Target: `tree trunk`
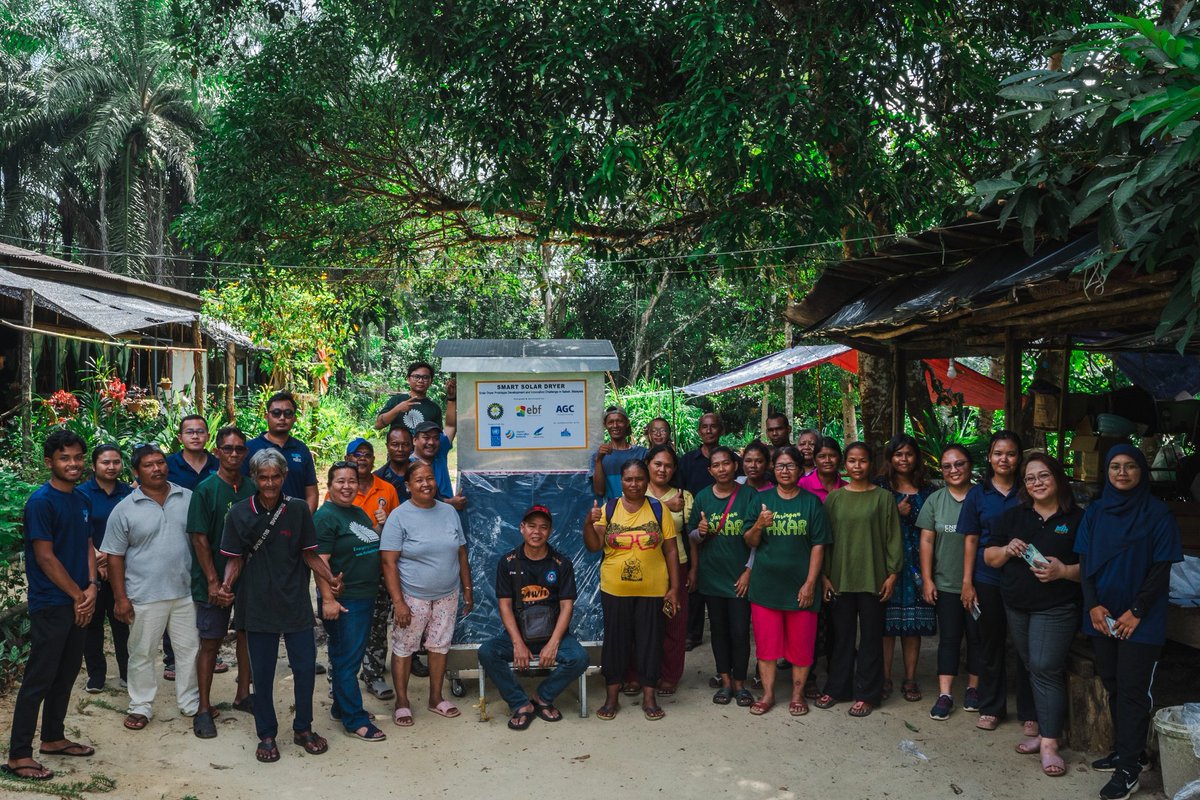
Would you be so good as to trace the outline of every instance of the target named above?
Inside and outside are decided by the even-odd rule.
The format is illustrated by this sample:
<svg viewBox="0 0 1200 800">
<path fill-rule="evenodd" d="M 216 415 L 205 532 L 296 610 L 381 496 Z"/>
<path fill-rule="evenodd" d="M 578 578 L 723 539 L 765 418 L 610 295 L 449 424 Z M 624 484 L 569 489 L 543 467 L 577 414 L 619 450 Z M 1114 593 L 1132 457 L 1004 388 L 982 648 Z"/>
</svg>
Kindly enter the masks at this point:
<svg viewBox="0 0 1200 800">
<path fill-rule="evenodd" d="M 785 385 L 785 413 L 788 419 L 788 425 L 795 425 L 795 421 L 794 417 L 795 407 L 794 374 L 790 373 L 784 377 Z M 789 349 L 793 347 L 793 330 L 791 321 L 785 317 L 784 330 L 785 344 L 785 348 Z"/>
<path fill-rule="evenodd" d="M 648 353 L 648 329 L 653 317 L 654 309 L 665 293 L 670 281 L 670 269 L 664 265 L 660 278 L 641 313 L 636 317 L 632 343 L 632 362 L 628 377 L 630 383 L 636 382 L 640 374 L 644 371 L 648 373 L 652 360 Z M 659 352 L 663 352 L 666 346 L 665 342 Z"/>
<path fill-rule="evenodd" d="M 843 369 L 839 382 L 841 393 L 841 409 L 844 435 L 844 443 L 847 444 L 858 439 L 858 431 L 856 409 L 853 396 L 854 390 L 853 374 Z"/>
<path fill-rule="evenodd" d="M 882 453 L 884 447 L 893 434 L 895 423 L 892 410 L 891 395 L 894 380 L 891 358 L 875 356 L 860 351 L 859 358 L 859 391 L 863 426 L 862 437 L 875 453 Z"/>
<path fill-rule="evenodd" d="M 108 255 L 109 247 L 109 231 L 107 211 L 107 183 L 106 168 L 101 168 L 98 172 L 98 208 L 100 243 L 100 267 L 106 271 L 110 268 Z"/>
<path fill-rule="evenodd" d="M 979 431 L 985 438 L 990 436 L 993 430 L 995 413 L 994 411 L 985 411 L 981 410 L 979 418 Z M 1002 357 L 993 357 L 989 359 L 988 372 L 989 377 L 1002 382 L 1004 378 L 1004 366 Z"/>
<path fill-rule="evenodd" d="M 929 419 L 933 412 L 933 406 L 930 398 L 928 384 L 926 377 L 926 366 L 923 360 L 917 359 L 909 362 L 906 373 L 907 412 L 915 427 L 919 421 L 923 425 L 925 420 Z"/>
</svg>

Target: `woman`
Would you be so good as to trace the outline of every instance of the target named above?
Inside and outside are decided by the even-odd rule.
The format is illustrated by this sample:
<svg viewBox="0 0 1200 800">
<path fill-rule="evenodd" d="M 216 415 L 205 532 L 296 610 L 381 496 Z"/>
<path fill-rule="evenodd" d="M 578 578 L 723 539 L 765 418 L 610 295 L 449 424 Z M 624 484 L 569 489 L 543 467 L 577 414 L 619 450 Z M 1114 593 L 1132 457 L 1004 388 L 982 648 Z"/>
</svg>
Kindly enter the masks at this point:
<svg viewBox="0 0 1200 800">
<path fill-rule="evenodd" d="M 719 683 L 712 702 L 726 706 L 734 699 L 740 707 L 750 706 L 755 700 L 745 685 L 749 661 L 751 610 L 746 598 L 750 573 L 746 565 L 750 555 L 744 536 L 759 514 L 760 504 L 756 490 L 735 481 L 737 466 L 733 452 L 727 447 L 719 446 L 710 451 L 709 471 L 715 482 L 698 493 L 688 518 L 687 530 L 696 532 L 690 537 L 693 577 L 689 582 L 698 586 L 710 618 L 711 645 Z"/>
<path fill-rule="evenodd" d="M 661 446 L 673 447 L 672 443 L 670 423 L 666 419 L 659 417 L 651 420 L 647 425 L 645 431 L 645 436 L 648 443 L 649 447 L 653 448 Z"/>
<path fill-rule="evenodd" d="M 939 634 L 937 660 L 939 695 L 929 714 L 931 719 L 942 721 L 948 718 L 954 707 L 952 686 L 959 669 L 962 639 L 966 637 L 968 683 L 963 704 L 964 710 L 978 711 L 978 691 L 981 657 L 978 624 L 962 602 L 964 554 L 964 537 L 956 533 L 962 505 L 971 487 L 972 457 L 962 445 L 951 444 L 943 449 L 939 464 L 946 486 L 932 493 L 923 505 L 916 523 L 921 532 L 920 557 L 924 601 L 935 607 Z"/>
<path fill-rule="evenodd" d="M 693 497 L 688 491 L 671 486 L 678 467 L 676 454 L 669 444 L 662 443 L 652 446 L 646 458 L 650 480 L 646 496 L 658 500 L 671 516 L 677 532 L 684 530 L 684 522 L 692 511 Z M 666 624 L 663 638 L 660 680 L 657 689 L 658 695 L 673 696 L 684 670 L 685 647 L 687 635 L 687 604 L 683 603 L 677 613 Z M 687 547 L 677 546 L 681 574 L 686 574 L 688 591 L 694 591 L 696 579 L 695 567 L 688 568 Z M 634 680 L 627 681 L 634 690 L 624 689 L 627 695 L 636 695 L 640 688 Z"/>
<path fill-rule="evenodd" d="M 1104 471 L 1105 481 L 1100 498 L 1087 508 L 1077 534 L 1075 548 L 1080 555 L 1084 602 L 1083 631 L 1092 637 L 1096 668 L 1108 693 L 1115 735 L 1115 750 L 1092 764 L 1094 770 L 1115 772 L 1099 796 L 1113 800 L 1126 797 L 1138 789 L 1138 776 L 1146 761 L 1144 750 L 1153 703 L 1151 690 L 1158 658 L 1164 641 L 1171 565 L 1183 559 L 1179 527 L 1165 504 L 1150 496 L 1150 469 L 1141 451 L 1123 443 L 1108 451 Z"/>
<path fill-rule="evenodd" d="M 357 465 L 349 460 L 333 463 L 327 474 L 328 499 L 317 511 L 313 518 L 317 541 L 317 551 L 332 573 L 343 577 L 343 589 L 339 598 L 321 596 L 323 623 L 327 632 L 333 696 L 332 717 L 341 722 L 348 734 L 369 742 L 383 741 L 387 736 L 372 723 L 370 715 L 364 710 L 357 670 L 365 653 L 380 577 L 379 535 L 383 523 L 373 524 L 367 513 L 354 504 L 358 491 Z"/>
<path fill-rule="evenodd" d="M 825 504 L 832 530 L 832 552 L 825 564 L 824 590 L 826 599 L 831 601 L 832 664 L 823 693 L 815 703 L 819 708 L 830 708 L 841 700 L 854 699 L 848 713 L 854 717 L 867 717 L 882 701 L 883 677 L 882 639 L 886 604 L 894 592 L 903 561 L 899 516 L 891 495 L 869 480 L 872 455 L 866 443 L 854 442 L 846 448 L 845 463 L 849 484 L 829 494 Z"/>
<path fill-rule="evenodd" d="M 1022 448 L 1020 438 L 1009 429 L 993 433 L 989 443 L 988 458 L 983 481 L 971 489 L 964 501 L 957 532 L 964 536 L 964 575 L 961 599 L 965 609 L 977 614 L 982 650 L 978 729 L 994 731 L 1007 713 L 1007 618 L 1002 597 L 1000 572 L 984 563 L 984 549 L 989 543 L 991 524 L 1004 513 L 1019 503 L 1016 481 L 1020 471 Z M 1026 739 L 1038 736 L 1039 730 L 1028 675 L 1019 659 L 1017 665 L 1017 709 Z"/>
<path fill-rule="evenodd" d="M 679 562 L 674 519 L 658 501 L 646 497 L 650 471 L 642 461 L 627 461 L 620 469 L 622 496 L 607 502 L 603 509 L 595 504 L 582 529 L 585 546 L 590 552 L 604 550 L 600 570 L 600 585 L 604 638 L 601 658 L 607 698 L 596 714 L 602 720 L 612 720 L 618 712 L 621 679 L 630 660 L 635 663 L 642 692 L 642 710 L 647 720 L 659 720 L 666 715 L 657 702 L 656 689 L 661 669 L 661 637 L 664 623 L 679 610 Z"/>
<path fill-rule="evenodd" d="M 906 701 L 918 703 L 923 697 L 915 677 L 922 637 L 937 634 L 934 608 L 924 602 L 920 584 L 920 530 L 916 524 L 917 517 L 931 492 L 918 444 L 914 438 L 900 433 L 887 443 L 879 485 L 893 493 L 900 519 L 904 563 L 900 571 L 897 586 L 886 606 L 883 646 L 884 672 L 883 699 L 887 699 L 893 691 L 892 668 L 897 636 L 901 639 L 905 675 L 901 693 Z"/>
<path fill-rule="evenodd" d="M 772 454 L 770 448 L 762 442 L 755 440 L 745 446 L 742 453 L 742 467 L 745 478 L 745 485 L 757 491 L 764 491 L 774 488 L 771 472 Z"/>
<path fill-rule="evenodd" d="M 458 513 L 453 507 L 436 499 L 438 490 L 432 465 L 417 461 L 409 468 L 408 481 L 411 498 L 392 512 L 385 523 L 379 545 L 384 579 L 394 607 L 395 625 L 392 646 L 392 675 L 396 694 L 393 721 L 398 727 L 411 727 L 414 723 L 408 692 L 413 656 L 424 642 L 428 655 L 430 689 L 427 707 L 432 713 L 448 718 L 460 717 L 461 711 L 442 695 L 448 652 L 452 640 L 459 603 L 460 586 L 463 598 L 463 614 L 469 614 L 473 607 L 473 586 L 467 559 L 466 544 Z"/>
<path fill-rule="evenodd" d="M 101 444 L 92 451 L 91 457 L 93 477 L 79 486 L 79 490 L 90 500 L 91 508 L 92 547 L 96 550 L 96 562 L 99 581 L 95 612 L 87 628 L 84 651 L 87 675 L 85 690 L 94 694 L 103 691 L 106 682 L 107 662 L 104 652 L 104 625 L 106 618 L 111 630 L 121 686 L 125 687 L 127 681 L 129 625 L 116 618 L 114 610 L 114 595 L 108 579 L 107 554 L 100 552 L 109 516 L 117 504 L 132 492 L 132 487 L 119 479 L 124 467 L 122 453 L 115 444 Z"/>
<path fill-rule="evenodd" d="M 760 507 L 755 521 L 744 533 L 745 544 L 756 549 L 748 589 L 751 617 L 755 638 L 757 663 L 763 688 L 763 696 L 750 706 L 750 714 L 766 714 L 774 706 L 777 660 L 784 657 L 791 664 L 792 676 L 789 713 L 794 716 L 806 715 L 809 710 L 803 691 L 813 660 L 820 604 L 819 583 L 825 548 L 831 541 L 829 520 L 821 503 L 812 493 L 800 490 L 797 484 L 803 465 L 803 457 L 795 447 L 789 446 L 776 450 L 774 469 L 776 486 L 773 490 L 756 495 L 752 502 Z"/>
<path fill-rule="evenodd" d="M 1022 484 L 1019 490 L 1020 505 L 1006 512 L 993 524 L 991 542 L 984 552 L 986 564 L 1001 571 L 1003 596 L 1013 642 L 1028 671 L 1041 735 L 1023 740 L 1016 748 L 1022 754 L 1040 753 L 1042 771 L 1049 777 L 1061 777 L 1067 769 L 1057 747 L 1065 724 L 1067 709 L 1066 663 L 1071 643 L 1079 627 L 1080 594 L 1078 557 L 1074 551 L 1076 532 L 1084 512 L 1076 506 L 1065 473 L 1059 461 L 1035 452 L 1022 465 Z"/>
<path fill-rule="evenodd" d="M 815 495 L 823 502 L 833 490 L 846 485 L 846 481 L 839 477 L 842 455 L 841 448 L 835 440 L 829 437 L 823 437 L 817 444 L 814 457 L 815 463 L 815 470 L 800 478 L 797 485 L 801 488 Z"/>
<path fill-rule="evenodd" d="M 815 470 L 815 452 L 822 437 L 820 435 L 818 431 L 806 428 L 801 430 L 798 434 L 796 447 L 800 452 L 804 460 L 803 474 L 802 477 L 809 475 Z"/>
</svg>

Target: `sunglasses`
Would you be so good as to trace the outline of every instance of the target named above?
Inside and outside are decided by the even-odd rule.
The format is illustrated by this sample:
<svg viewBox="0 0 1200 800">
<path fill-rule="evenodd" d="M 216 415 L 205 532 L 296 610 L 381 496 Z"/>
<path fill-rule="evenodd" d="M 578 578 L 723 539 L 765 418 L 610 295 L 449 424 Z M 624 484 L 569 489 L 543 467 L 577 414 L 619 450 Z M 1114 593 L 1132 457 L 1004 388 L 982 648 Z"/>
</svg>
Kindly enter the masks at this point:
<svg viewBox="0 0 1200 800">
<path fill-rule="evenodd" d="M 941 463 L 940 467 L 943 472 L 955 470 L 960 470 L 964 468 L 969 464 L 964 460 L 960 461 Z"/>
<path fill-rule="evenodd" d="M 290 419 L 296 417 L 296 411 L 289 409 L 272 409 L 267 413 L 271 416 L 277 419 L 283 418 L 284 419 Z"/>
<path fill-rule="evenodd" d="M 342 469 L 354 469 L 357 473 L 358 465 L 356 462 L 345 460 L 340 460 L 333 463 L 330 468 L 331 470 Z"/>
</svg>

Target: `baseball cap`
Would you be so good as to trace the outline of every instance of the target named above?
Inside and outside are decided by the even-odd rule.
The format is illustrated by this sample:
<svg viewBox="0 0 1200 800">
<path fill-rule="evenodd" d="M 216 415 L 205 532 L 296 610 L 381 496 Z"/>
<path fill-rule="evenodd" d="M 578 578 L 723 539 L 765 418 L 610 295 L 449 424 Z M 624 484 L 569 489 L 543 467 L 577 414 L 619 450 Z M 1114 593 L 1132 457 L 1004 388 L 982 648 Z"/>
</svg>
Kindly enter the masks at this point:
<svg viewBox="0 0 1200 800">
<path fill-rule="evenodd" d="M 535 504 L 526 510 L 522 517 L 522 522 L 528 521 L 530 517 L 537 515 L 543 515 L 549 524 L 553 525 L 553 521 L 551 513 L 547 507 L 539 504 Z"/>
<path fill-rule="evenodd" d="M 442 431 L 442 426 L 431 420 L 425 420 L 416 425 L 413 432 L 417 434 L 430 431 Z"/>
<path fill-rule="evenodd" d="M 617 414 L 624 417 L 628 422 L 629 418 L 628 414 L 623 407 L 613 405 L 606 408 L 604 414 L 604 419 L 613 414 Z"/>
<path fill-rule="evenodd" d="M 355 437 L 348 445 L 346 451 L 346 456 L 353 455 L 361 446 L 365 445 L 370 449 L 373 454 L 374 450 L 373 445 L 366 439 L 362 437 Z"/>
</svg>

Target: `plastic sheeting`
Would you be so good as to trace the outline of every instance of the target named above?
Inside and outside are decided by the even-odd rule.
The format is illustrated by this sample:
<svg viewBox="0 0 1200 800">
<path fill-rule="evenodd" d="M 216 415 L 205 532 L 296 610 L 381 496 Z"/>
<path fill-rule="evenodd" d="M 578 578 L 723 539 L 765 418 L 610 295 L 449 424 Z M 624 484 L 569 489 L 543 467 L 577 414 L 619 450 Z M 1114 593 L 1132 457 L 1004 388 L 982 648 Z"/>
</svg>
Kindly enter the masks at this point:
<svg viewBox="0 0 1200 800">
<path fill-rule="evenodd" d="M 465 525 L 469 561 L 474 587 L 475 608 L 471 614 L 461 619 L 456 628 L 454 642 L 458 644 L 478 644 L 504 632 L 495 598 L 495 577 L 498 560 L 522 542 L 519 526 L 523 512 L 536 502 L 549 508 L 555 521 L 549 544 L 574 563 L 578 596 L 575 604 L 571 630 L 580 641 L 602 640 L 602 615 L 599 596 L 599 569 L 601 554 L 587 552 L 580 528 L 595 499 L 587 471 L 551 472 L 484 472 L 464 471 L 459 474 L 459 489 L 467 498 Z"/>
<path fill-rule="evenodd" d="M 1117 366 L 1134 384 L 1143 388 L 1158 400 L 1173 400 L 1182 394 L 1194 397 L 1200 390 L 1200 357 L 1170 353 L 1116 353 L 1113 357 Z"/>
</svg>

